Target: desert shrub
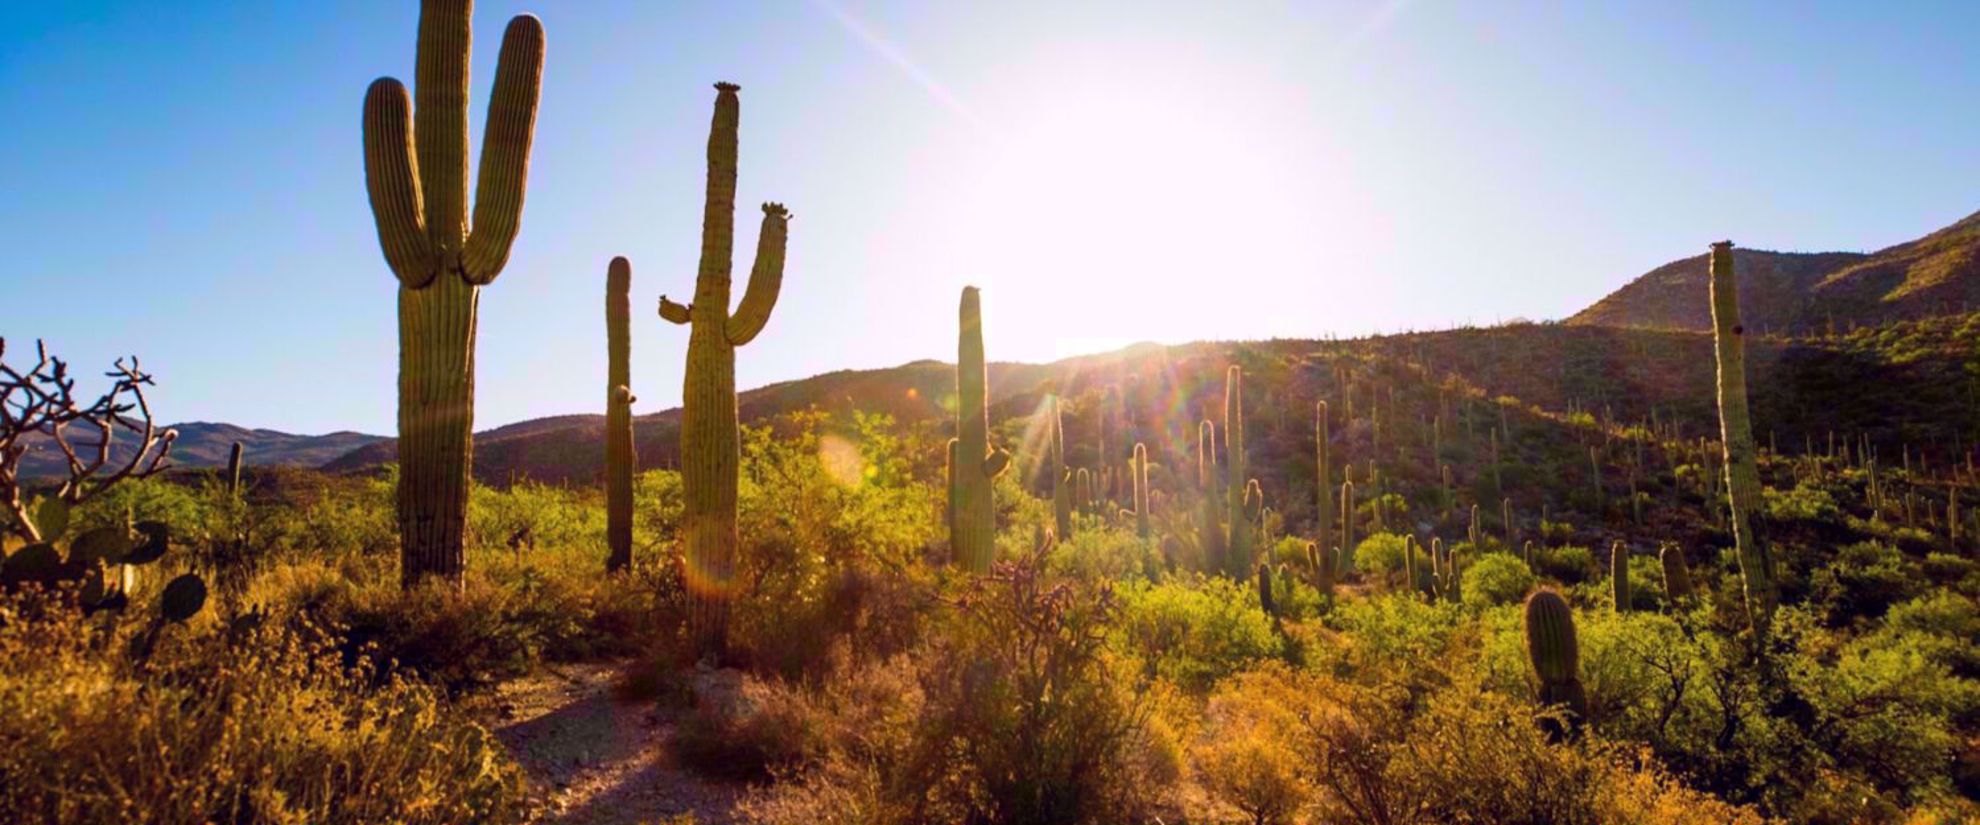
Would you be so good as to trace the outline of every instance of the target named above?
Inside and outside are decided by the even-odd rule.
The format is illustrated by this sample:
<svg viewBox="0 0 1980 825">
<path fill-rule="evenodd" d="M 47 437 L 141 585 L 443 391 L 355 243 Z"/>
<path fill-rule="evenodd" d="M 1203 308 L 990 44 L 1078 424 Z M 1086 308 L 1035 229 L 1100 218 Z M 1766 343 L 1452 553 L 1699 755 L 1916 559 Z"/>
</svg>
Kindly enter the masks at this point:
<svg viewBox="0 0 1980 825">
<path fill-rule="evenodd" d="M 1111 526 L 1098 519 L 1088 519 L 1086 528 L 1077 530 L 1071 538 L 1059 540 L 1049 562 L 1052 570 L 1090 581 L 1104 581 L 1124 579 L 1139 579 L 1161 568 L 1154 554 L 1154 542 L 1140 540 L 1131 524 L 1124 527 Z"/>
<path fill-rule="evenodd" d="M 1473 608 L 1510 604 L 1520 601 L 1536 580 L 1523 561 L 1509 554 L 1491 553 L 1478 557 L 1462 571 L 1462 601 Z"/>
<path fill-rule="evenodd" d="M 1762 512 L 1766 518 L 1779 522 L 1800 521 L 1836 521 L 1841 513 L 1833 496 L 1829 491 L 1804 482 L 1786 491 L 1777 490 L 1770 487 L 1763 489 Z"/>
<path fill-rule="evenodd" d="M 1084 823 L 1132 817 L 1147 798 L 1149 708 L 1129 677 L 1105 652 L 1118 604 L 1107 589 L 1047 575 L 1042 551 L 1013 562 L 998 562 L 991 574 L 966 582 L 941 630 L 911 657 L 896 660 L 893 679 L 911 677 L 914 688 L 903 701 L 882 691 L 866 694 L 861 704 L 911 708 L 908 714 L 876 721 L 848 710 L 851 702 L 824 700 L 830 710 L 816 727 L 829 732 L 807 747 L 789 778 L 752 802 L 752 811 L 761 821 Z M 830 679 L 862 681 L 859 667 L 846 667 Z"/>
<path fill-rule="evenodd" d="M 1255 825 L 1274 825 L 1287 822 L 1305 805 L 1311 789 L 1305 780 L 1299 741 L 1295 735 L 1310 697 L 1301 694 L 1295 681 L 1276 668 L 1239 675 L 1220 687 L 1207 703 L 1199 739 L 1190 754 L 1199 782 L 1211 798 L 1239 812 Z"/>
<path fill-rule="evenodd" d="M 1257 661 L 1276 655 L 1280 648 L 1269 619 L 1260 608 L 1253 589 L 1223 577 L 1191 574 L 1154 583 L 1126 583 L 1118 588 L 1119 615 L 1115 630 L 1119 647 L 1141 662 L 1146 676 L 1163 678 L 1190 692 L 1203 695 L 1219 680 Z"/>
<path fill-rule="evenodd" d="M 1571 545 L 1536 548 L 1535 559 L 1536 573 L 1571 585 L 1587 581 L 1595 567 L 1594 555 L 1587 547 Z"/>
<path fill-rule="evenodd" d="M 1402 535 L 1384 532 L 1372 534 L 1358 543 L 1354 554 L 1355 568 L 1364 574 L 1379 577 L 1387 577 L 1403 570 L 1406 540 Z"/>
<path fill-rule="evenodd" d="M 67 612 L 27 620 L 16 601 L 0 608 L 0 777 L 0 822 L 95 823 L 140 819 L 157 822 L 451 823 L 516 821 L 523 792 L 522 777 L 490 735 L 447 708 L 430 688 L 360 666 L 351 670 L 307 629 L 297 632 L 273 625 L 231 644 L 226 633 L 206 626 L 173 627 L 147 659 L 135 659 L 122 650 L 134 627 L 88 623 Z"/>
<path fill-rule="evenodd" d="M 1924 590 L 1926 584 L 1916 565 L 1894 546 L 1878 542 L 1860 542 L 1841 548 L 1832 562 L 1817 567 L 1811 575 L 1811 601 L 1821 606 L 1831 624 L 1840 625 L 1857 619 L 1881 617 L 1892 604 L 1915 597 Z"/>
<path fill-rule="evenodd" d="M 741 660 L 761 669 L 793 677 L 820 669 L 835 641 L 858 630 L 871 642 L 904 646 L 916 636 L 917 598 L 907 592 L 926 584 L 927 573 L 919 561 L 936 538 L 941 502 L 934 487 L 913 477 L 910 450 L 885 416 L 856 415 L 847 421 L 814 411 L 781 416 L 765 427 L 745 428 L 739 506 L 740 533 L 745 537 L 732 610 L 731 645 Z"/>
<path fill-rule="evenodd" d="M 1911 805 L 1952 794 L 1947 768 L 1961 743 L 1953 722 L 1980 709 L 1980 683 L 1954 675 L 1936 656 L 1942 649 L 1925 633 L 1902 631 L 1853 638 L 1830 652 L 1793 658 L 1788 669 L 1795 691 L 1812 705 L 1813 723 L 1806 733 L 1839 766 L 1863 778 L 1868 786 L 1888 796 L 1890 803 Z M 1923 617 L 1907 610 L 1907 625 Z"/>
<path fill-rule="evenodd" d="M 1886 615 L 1884 633 L 1911 635 L 1930 659 L 1948 667 L 1957 675 L 1968 678 L 1980 677 L 1980 604 L 1952 593 L 1938 591 L 1892 607 Z"/>
<path fill-rule="evenodd" d="M 1448 670 L 1462 666 L 1462 662 L 1449 655 L 1463 615 L 1461 607 L 1445 602 L 1427 603 L 1412 594 L 1389 594 L 1341 603 L 1327 618 L 1348 642 L 1343 649 L 1330 655 L 1338 657 L 1337 669 L 1361 680 L 1406 684 L 1414 690 L 1427 690 L 1440 685 L 1448 678 Z"/>
</svg>

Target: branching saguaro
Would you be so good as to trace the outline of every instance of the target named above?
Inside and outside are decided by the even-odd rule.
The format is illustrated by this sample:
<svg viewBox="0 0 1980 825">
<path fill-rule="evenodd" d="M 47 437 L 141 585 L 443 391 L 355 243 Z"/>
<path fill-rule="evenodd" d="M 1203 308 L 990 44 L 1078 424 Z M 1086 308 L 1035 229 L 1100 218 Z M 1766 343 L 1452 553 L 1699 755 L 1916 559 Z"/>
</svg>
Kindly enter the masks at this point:
<svg viewBox="0 0 1980 825">
<path fill-rule="evenodd" d="M 737 521 L 740 441 L 735 384 L 735 352 L 764 331 L 781 289 L 790 214 L 780 203 L 764 203 L 755 260 L 742 301 L 731 311 L 731 276 L 739 136 L 739 86 L 719 82 L 707 151 L 707 174 L 700 262 L 692 305 L 681 305 L 661 296 L 658 315 L 671 323 L 691 326 L 684 382 L 681 444 L 688 583 L 692 593 L 691 632 L 700 656 L 719 659 L 726 653 L 728 618 L 739 544 Z"/>
<path fill-rule="evenodd" d="M 493 282 L 506 263 L 519 226 L 542 75 L 545 32 L 536 17 L 521 14 L 510 21 L 504 36 L 487 117 L 471 229 L 467 209 L 469 67 L 472 6 L 471 0 L 425 0 L 421 5 L 416 64 L 416 107 L 401 82 L 388 76 L 374 81 L 365 95 L 363 123 L 366 181 L 382 251 L 399 282 L 398 516 L 403 584 L 431 575 L 459 583 L 465 564 L 463 541 L 472 457 L 474 358 L 479 288 Z"/>
<path fill-rule="evenodd" d="M 0 337 L 0 504 L 6 508 L 9 529 L 30 544 L 45 538 L 24 497 L 21 467 L 30 450 L 53 450 L 61 454 L 66 474 L 52 496 L 70 504 L 80 503 L 125 480 L 150 476 L 163 468 L 177 431 L 157 429 L 144 390 L 155 384 L 151 375 L 143 371 L 138 358 L 118 359 L 105 375 L 113 382 L 98 398 L 86 402 L 75 394 L 75 380 L 64 360 L 49 355 L 41 341 L 36 343 L 34 362 L 21 368 L 6 362 L 6 340 Z M 113 452 L 120 431 L 131 438 L 129 452 Z"/>
</svg>

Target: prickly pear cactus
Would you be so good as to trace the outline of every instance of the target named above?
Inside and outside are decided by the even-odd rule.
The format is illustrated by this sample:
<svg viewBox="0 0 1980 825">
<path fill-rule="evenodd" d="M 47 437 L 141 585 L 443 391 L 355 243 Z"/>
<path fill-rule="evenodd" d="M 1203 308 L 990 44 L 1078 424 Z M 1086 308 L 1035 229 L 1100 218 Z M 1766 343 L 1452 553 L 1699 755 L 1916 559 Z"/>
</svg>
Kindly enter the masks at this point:
<svg viewBox="0 0 1980 825">
<path fill-rule="evenodd" d="M 630 263 L 626 258 L 616 257 L 608 265 L 605 311 L 608 355 L 606 445 L 607 571 L 614 572 L 630 568 L 632 561 L 632 538 L 633 479 L 635 458 L 631 408 L 635 400 L 630 388 Z"/>
<path fill-rule="evenodd" d="M 739 133 L 739 86 L 719 82 L 707 149 L 707 174 L 700 259 L 693 303 L 684 306 L 661 296 L 658 315 L 670 323 L 691 326 L 684 380 L 681 442 L 687 581 L 691 594 L 690 629 L 699 656 L 720 658 L 726 650 L 729 604 L 735 584 L 740 441 L 735 386 L 735 350 L 753 340 L 766 326 L 781 289 L 790 214 L 780 203 L 765 203 L 754 262 L 744 296 L 731 312 L 731 278 Z"/>
<path fill-rule="evenodd" d="M 403 583 L 431 575 L 459 582 L 464 568 L 463 541 L 472 453 L 474 353 L 479 289 L 493 281 L 504 267 L 519 227 L 543 67 L 544 33 L 539 20 L 526 14 L 512 18 L 504 35 L 484 136 L 480 171 L 471 223 L 467 208 L 468 136 L 468 82 L 471 6 L 470 0 L 426 0 L 421 5 L 414 101 L 400 81 L 386 76 L 372 83 L 365 97 L 363 123 L 367 187 L 382 251 L 399 282 L 398 515 Z"/>
<path fill-rule="evenodd" d="M 959 310 L 957 444 L 951 480 L 957 511 L 950 542 L 957 562 L 969 572 L 988 572 L 995 555 L 995 513 L 992 492 L 994 480 L 1009 464 L 1009 454 L 988 444 L 987 384 L 979 292 L 975 286 L 963 288 Z"/>
</svg>

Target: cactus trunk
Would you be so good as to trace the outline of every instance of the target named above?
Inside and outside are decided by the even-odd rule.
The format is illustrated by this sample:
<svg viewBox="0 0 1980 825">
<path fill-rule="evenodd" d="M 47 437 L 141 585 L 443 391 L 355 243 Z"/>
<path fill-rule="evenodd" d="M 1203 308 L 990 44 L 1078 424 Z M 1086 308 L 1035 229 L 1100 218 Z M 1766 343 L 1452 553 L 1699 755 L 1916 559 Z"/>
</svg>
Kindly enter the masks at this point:
<svg viewBox="0 0 1980 825">
<path fill-rule="evenodd" d="M 1227 512 L 1225 518 L 1228 529 L 1227 550 L 1227 570 L 1234 577 L 1240 576 L 1253 561 L 1253 539 L 1252 520 L 1248 514 L 1247 485 L 1242 394 L 1242 369 L 1233 364 L 1228 370 L 1225 401 L 1225 462 L 1226 478 L 1224 486 Z"/>
<path fill-rule="evenodd" d="M 1628 574 L 1629 552 L 1622 541 L 1614 541 L 1610 553 L 1610 566 L 1613 609 L 1618 612 L 1629 612 L 1632 601 L 1632 594 Z"/>
<path fill-rule="evenodd" d="M 1727 488 L 1734 538 L 1744 583 L 1747 615 L 1756 634 L 1765 635 L 1771 623 L 1775 602 L 1773 562 L 1767 550 L 1753 534 L 1751 515 L 1761 496 L 1746 390 L 1744 330 L 1740 320 L 1732 243 L 1719 241 L 1710 248 L 1710 290 L 1717 369 L 1717 390 Z"/>
<path fill-rule="evenodd" d="M 1151 537 L 1151 531 L 1147 452 L 1144 444 L 1137 442 L 1134 448 L 1131 469 L 1134 510 L 1136 518 L 1136 531 L 1139 538 L 1145 541 Z"/>
<path fill-rule="evenodd" d="M 606 432 L 606 535 L 608 551 L 607 570 L 612 572 L 630 568 L 632 561 L 632 528 L 634 445 L 631 407 L 634 400 L 630 388 L 630 264 L 624 257 L 613 259 L 608 267 L 605 308 L 608 360 Z"/>
<path fill-rule="evenodd" d="M 1315 533 L 1321 544 L 1327 543 L 1332 535 L 1334 487 L 1331 482 L 1330 439 L 1330 427 L 1328 419 L 1328 404 L 1320 400 L 1316 405 L 1315 437 L 1316 441 L 1316 524 Z"/>
<path fill-rule="evenodd" d="M 1525 627 L 1528 657 L 1537 680 L 1536 699 L 1541 705 L 1560 709 L 1565 718 L 1561 720 L 1546 720 L 1542 726 L 1554 739 L 1571 738 L 1587 715 L 1587 697 L 1579 677 L 1578 645 L 1572 610 L 1561 596 L 1553 590 L 1542 589 L 1529 596 L 1525 605 Z"/>
<path fill-rule="evenodd" d="M 399 283 L 399 478 L 397 514 L 401 538 L 402 582 L 408 586 L 429 575 L 460 583 L 464 567 L 463 539 L 472 454 L 474 352 L 479 288 L 494 281 L 505 264 L 518 229 L 541 82 L 544 40 L 541 24 L 528 14 L 512 18 L 504 34 L 485 130 L 476 202 L 471 219 L 467 211 L 468 122 L 467 111 L 471 3 L 466 0 L 425 0 L 421 5 L 416 67 L 417 109 L 399 80 L 380 78 L 367 89 L 363 116 L 366 182 L 381 248 Z"/>
<path fill-rule="evenodd" d="M 1057 536 L 1061 541 L 1073 537 L 1073 493 L 1070 476 L 1065 460 L 1062 417 L 1058 398 L 1054 397 L 1051 402 L 1049 428 L 1047 443 L 1049 455 L 1047 471 L 1050 475 L 1052 498 Z"/>
<path fill-rule="evenodd" d="M 964 287 L 960 301 L 957 380 L 957 441 L 951 481 L 956 511 L 950 542 L 957 561 L 968 572 L 987 573 L 995 554 L 995 518 L 992 484 L 1008 462 L 1008 454 L 1001 450 L 991 451 L 988 441 L 987 384 L 979 292 L 975 287 Z"/>
<path fill-rule="evenodd" d="M 739 124 L 738 86 L 720 82 L 707 150 L 707 174 L 701 254 L 693 305 L 682 306 L 662 295 L 658 314 L 666 321 L 691 326 L 684 380 L 681 443 L 687 583 L 690 593 L 689 630 L 698 656 L 719 660 L 726 654 L 729 605 L 735 585 L 739 541 L 736 510 L 740 444 L 734 369 L 735 349 L 752 341 L 765 327 L 780 292 L 789 214 L 780 204 L 765 203 L 756 256 L 744 297 L 731 313 L 731 274 Z"/>
</svg>

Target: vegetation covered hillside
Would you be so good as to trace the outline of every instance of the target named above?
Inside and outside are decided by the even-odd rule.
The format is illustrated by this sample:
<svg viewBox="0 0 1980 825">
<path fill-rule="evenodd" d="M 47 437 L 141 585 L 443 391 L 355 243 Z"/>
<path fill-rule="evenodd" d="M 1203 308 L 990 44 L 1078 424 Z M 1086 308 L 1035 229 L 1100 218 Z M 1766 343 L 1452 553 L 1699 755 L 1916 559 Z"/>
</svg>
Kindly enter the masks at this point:
<svg viewBox="0 0 1980 825">
<path fill-rule="evenodd" d="M 1735 253 L 1745 275 L 1739 290 L 1747 324 L 1761 332 L 1804 335 L 1847 331 L 1855 327 L 1966 312 L 1980 306 L 1980 213 L 1923 237 L 1868 254 L 1843 252 L 1797 253 L 1740 250 Z M 1706 255 L 1671 262 L 1641 276 L 1567 320 L 1573 324 L 1701 330 L 1712 327 L 1706 295 Z"/>
</svg>

